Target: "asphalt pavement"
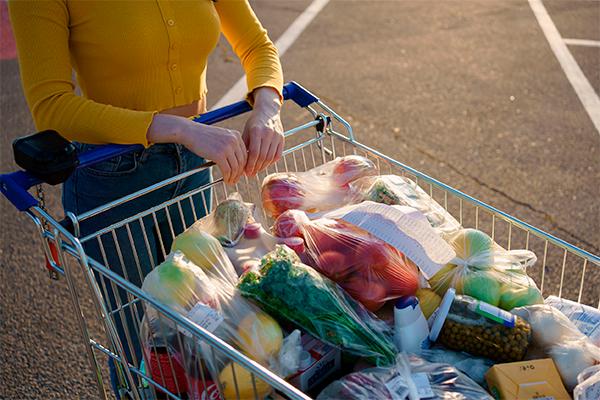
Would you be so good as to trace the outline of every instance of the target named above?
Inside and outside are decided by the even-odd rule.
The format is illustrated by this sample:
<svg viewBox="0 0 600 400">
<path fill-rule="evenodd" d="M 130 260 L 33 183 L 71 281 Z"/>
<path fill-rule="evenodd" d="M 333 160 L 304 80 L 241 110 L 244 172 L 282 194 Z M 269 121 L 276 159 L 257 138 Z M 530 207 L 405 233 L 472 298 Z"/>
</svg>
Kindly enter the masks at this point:
<svg viewBox="0 0 600 400">
<path fill-rule="evenodd" d="M 327 5 L 282 58 L 286 80 L 296 80 L 314 92 L 353 124 L 358 140 L 494 206 L 593 253 L 600 255 L 600 133 L 596 130 L 550 48 L 526 0 L 434 1 L 406 1 L 332 1 Z M 12 399 L 97 398 L 64 281 L 50 281 L 44 270 L 40 244 L 31 222 L 0 198 L 0 322 L 0 398 Z M 17 60 L 8 58 L 0 61 L 0 172 L 14 169 L 10 143 L 15 138 L 35 131 L 20 89 Z M 549 0 L 543 2 L 563 37 L 600 41 L 600 2 Z M 209 104 L 214 104 L 243 74 L 228 44 L 222 40 L 209 62 Z M 256 0 L 252 5 L 275 40 L 311 2 Z M 597 93 L 600 89 L 600 47 L 568 47 Z M 49 207 L 59 214 L 59 188 L 48 188 Z M 287 106 L 283 122 L 289 126 L 299 119 Z M 600 277 L 596 273 L 589 285 L 599 290 Z M 92 313 L 90 301 L 84 301 L 84 313 Z M 600 291 L 593 294 L 596 302 Z"/>
</svg>

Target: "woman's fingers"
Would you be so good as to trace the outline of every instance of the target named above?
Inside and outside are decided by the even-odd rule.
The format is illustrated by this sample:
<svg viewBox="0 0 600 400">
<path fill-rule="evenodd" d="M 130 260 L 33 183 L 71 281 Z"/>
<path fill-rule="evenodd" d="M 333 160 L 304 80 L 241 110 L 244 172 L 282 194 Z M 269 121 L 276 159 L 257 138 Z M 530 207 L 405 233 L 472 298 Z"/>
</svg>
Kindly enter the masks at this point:
<svg viewBox="0 0 600 400">
<path fill-rule="evenodd" d="M 234 130 L 226 129 L 225 134 L 222 138 L 223 142 L 223 146 L 219 156 L 222 160 L 221 165 L 218 164 L 221 169 L 225 183 L 230 184 L 236 183 L 239 177 L 241 170 L 245 164 L 244 156 L 242 148 L 245 148 L 240 133 Z"/>
<path fill-rule="evenodd" d="M 256 173 L 258 160 L 261 144 L 261 139 L 259 135 L 252 136 L 252 132 L 249 133 L 248 140 L 249 143 L 247 160 L 245 170 L 245 174 L 252 176 Z"/>
<path fill-rule="evenodd" d="M 263 169 L 268 167 L 277 161 L 277 154 L 279 146 L 282 140 L 281 141 L 282 138 L 278 136 L 280 135 L 275 135 L 270 142 L 269 148 L 264 162 L 262 168 Z"/>
<path fill-rule="evenodd" d="M 271 141 L 271 139 L 268 135 L 268 132 L 260 131 L 255 134 L 257 137 L 261 137 L 260 146 L 258 152 L 256 165 L 253 174 L 255 174 L 264 169 Z"/>
<path fill-rule="evenodd" d="M 237 167 L 234 174 L 233 178 L 234 182 L 232 183 L 237 183 L 237 182 L 243 174 L 247 161 L 248 154 L 244 142 L 240 139 L 238 143 L 234 150 L 235 155 L 237 162 Z"/>
<path fill-rule="evenodd" d="M 231 173 L 231 167 L 230 167 L 228 158 L 224 153 L 223 156 L 219 158 L 217 158 L 213 161 L 216 163 L 220 170 L 223 177 L 223 181 L 228 184 L 230 179 Z"/>
<path fill-rule="evenodd" d="M 276 156 L 274 162 L 275 163 L 277 162 L 282 158 L 283 152 L 285 145 L 285 139 L 286 138 L 282 137 L 278 145 L 276 152 Z"/>
</svg>

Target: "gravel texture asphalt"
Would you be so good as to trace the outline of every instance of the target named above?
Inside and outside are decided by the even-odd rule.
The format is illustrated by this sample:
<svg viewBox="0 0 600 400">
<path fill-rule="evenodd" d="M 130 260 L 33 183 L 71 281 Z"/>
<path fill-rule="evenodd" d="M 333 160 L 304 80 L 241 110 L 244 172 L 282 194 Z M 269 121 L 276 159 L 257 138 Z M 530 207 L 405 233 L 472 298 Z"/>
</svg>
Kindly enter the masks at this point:
<svg viewBox="0 0 600 400">
<path fill-rule="evenodd" d="M 409 165 L 593 253 L 600 254 L 600 132 L 596 131 L 545 39 L 527 1 L 331 1 L 282 58 L 286 79 L 300 82 L 320 96 L 353 124 L 358 139 Z M 97 398 L 64 281 L 50 281 L 44 271 L 40 245 L 32 224 L 0 198 L 0 331 L 0 398 L 12 399 Z M 15 138 L 35 131 L 20 89 L 17 60 L 0 60 L 0 171 L 14 170 L 10 143 Z M 563 37 L 600 40 L 600 3 L 592 1 L 553 1 L 544 2 Z M 209 62 L 209 103 L 215 103 L 241 75 L 241 70 L 227 43 L 222 41 Z M 310 2 L 258 0 L 252 3 L 273 38 L 277 38 Z M 569 47 L 595 90 L 600 90 L 600 51 L 598 47 Z M 600 274 L 589 274 L 590 300 L 598 302 Z M 59 188 L 48 188 L 49 208 L 59 214 Z M 83 298 L 84 313 L 92 313 L 91 303 Z M 298 120 L 294 115 L 284 115 L 287 125 Z M 566 280 L 575 279 L 567 271 Z"/>
</svg>

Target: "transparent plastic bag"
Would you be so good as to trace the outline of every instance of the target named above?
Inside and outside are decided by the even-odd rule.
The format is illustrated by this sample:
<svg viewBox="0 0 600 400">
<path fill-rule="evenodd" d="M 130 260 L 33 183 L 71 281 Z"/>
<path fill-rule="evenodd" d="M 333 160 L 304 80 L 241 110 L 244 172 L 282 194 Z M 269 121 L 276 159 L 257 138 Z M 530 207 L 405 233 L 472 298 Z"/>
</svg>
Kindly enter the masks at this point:
<svg viewBox="0 0 600 400">
<path fill-rule="evenodd" d="M 350 297 L 336 284 L 307 265 L 302 264 L 296 253 L 287 247 L 278 245 L 276 250 L 263 257 L 259 271 L 250 271 L 243 275 L 238 286 L 243 295 L 256 301 L 265 311 L 279 319 L 288 321 L 296 325 L 304 331 L 329 344 L 349 353 L 366 358 L 379 365 L 393 364 L 396 351 L 393 342 L 391 328 Z"/>
<path fill-rule="evenodd" d="M 349 155 L 351 156 L 340 157 L 310 170 L 303 172 L 276 173 L 268 176 L 264 179 L 261 190 L 263 207 L 270 216 L 276 217 L 287 210 L 292 209 L 304 210 L 310 212 L 324 211 L 339 207 L 357 200 L 356 193 L 350 188 L 350 183 L 363 176 L 377 175 L 378 171 L 374 163 L 363 156 Z"/>
<path fill-rule="evenodd" d="M 219 240 L 224 247 L 230 247 L 236 244 L 242 236 L 245 226 L 249 223 L 254 222 L 254 205 L 250 203 L 245 203 L 239 193 L 233 193 L 225 200 L 218 204 L 214 210 L 209 214 L 195 222 L 189 229 L 199 230 L 210 234 Z"/>
<path fill-rule="evenodd" d="M 543 303 L 543 297 L 534 282 L 526 273 L 526 269 L 534 264 L 537 258 L 533 252 L 525 250 L 515 250 L 507 251 L 495 243 L 487 234 L 475 229 L 462 229 L 446 239 L 456 252 L 457 257 L 434 275 L 428 282 L 431 286 L 440 296 L 444 295 L 448 288 L 453 287 L 460 294 L 465 294 L 506 310 L 521 306 Z"/>
<path fill-rule="evenodd" d="M 374 399 L 383 400 L 416 400 L 420 399 L 489 400 L 493 399 L 483 388 L 455 368 L 450 365 L 441 363 L 431 363 L 413 355 L 400 354 L 393 366 L 386 368 L 372 368 L 349 374 L 335 381 L 328 386 L 318 395 L 317 400 L 370 400 Z"/>
<path fill-rule="evenodd" d="M 454 350 L 467 352 L 474 355 L 486 357 L 496 361 L 503 362 L 522 361 L 526 354 L 531 340 L 531 326 L 522 318 L 468 296 L 457 295 L 453 301 L 449 311 L 445 319 L 437 341 L 448 348 Z M 444 318 L 440 314 L 439 318 Z"/>
<path fill-rule="evenodd" d="M 487 358 L 480 357 L 476 357 L 468 353 L 450 350 L 440 346 L 437 346 L 432 348 L 422 350 L 421 357 L 427 361 L 433 363 L 439 363 L 448 364 L 456 368 L 477 383 L 482 386 L 486 384 L 485 377 L 485 373 L 494 365 L 493 361 Z"/>
<path fill-rule="evenodd" d="M 596 366 L 589 367 L 579 374 L 577 378 L 578 383 L 573 392 L 574 400 L 595 400 L 600 398 L 600 365 L 594 365 Z"/>
<path fill-rule="evenodd" d="M 295 236 L 304 239 L 306 252 L 302 258 L 306 263 L 337 283 L 353 297 L 371 311 L 376 311 L 387 301 L 405 295 L 414 295 L 419 286 L 419 275 L 417 267 L 402 253 L 390 245 L 366 231 L 343 220 L 323 218 L 310 221 L 303 211 L 289 210 L 277 219 L 273 227 L 274 234 L 281 236 Z"/>
<path fill-rule="evenodd" d="M 238 276 L 223 248 L 219 240 L 214 236 L 204 230 L 204 224 L 199 224 L 200 220 L 188 228 L 174 239 L 171 249 L 172 253 L 179 251 L 184 254 L 187 259 L 200 268 L 209 275 L 229 282 L 234 285 L 237 281 Z"/>
<path fill-rule="evenodd" d="M 204 267 L 208 264 L 219 262 L 214 257 L 209 257 L 214 251 L 207 250 L 207 243 L 214 247 L 214 239 L 209 236 L 217 238 L 234 267 L 236 274 L 240 274 L 252 265 L 260 263 L 260 258 L 273 249 L 279 241 L 263 229 L 261 224 L 256 221 L 253 204 L 244 202 L 239 193 L 233 193 L 224 201 L 217 205 L 214 211 L 196 222 L 184 232 L 178 236 L 173 244 L 172 249 L 184 251 L 187 257 L 200 266 Z"/>
<path fill-rule="evenodd" d="M 600 348 L 595 345 L 562 313 L 552 306 L 542 304 L 516 308 L 512 312 L 528 321 L 532 327 L 533 335 L 533 346 L 545 356 L 550 356 L 554 361 L 567 389 L 572 390 L 577 384 L 577 375 L 590 366 L 600 363 Z"/>
<path fill-rule="evenodd" d="M 254 268 L 260 264 L 260 260 L 264 255 L 273 250 L 280 241 L 269 233 L 258 223 L 252 223 L 245 226 L 243 234 L 236 244 L 230 247 L 225 247 L 224 249 L 239 276 L 248 269 Z"/>
<path fill-rule="evenodd" d="M 461 227 L 460 223 L 447 211 L 413 181 L 405 177 L 393 175 L 385 175 L 383 176 L 373 176 L 360 178 L 351 184 L 352 188 L 357 192 L 362 194 L 362 199 L 390 205 L 400 205 L 409 206 L 418 210 L 424 214 L 432 227 L 442 234 L 450 234 L 458 231 Z"/>
<path fill-rule="evenodd" d="M 142 286 L 143 290 L 242 352 L 249 357 L 278 374 L 286 375 L 297 371 L 290 371 L 290 365 L 298 367 L 301 348 L 299 334 L 289 337 L 294 343 L 284 345 L 285 340 L 280 326 L 273 318 L 241 296 L 233 281 L 223 277 L 211 276 L 188 260 L 181 252 L 176 251 L 164 262 L 148 274 Z M 235 397 L 235 387 L 231 363 L 225 356 L 198 340 L 193 338 L 191 333 L 180 326 L 176 328 L 173 321 L 167 319 L 150 307 L 145 316 L 148 330 L 145 336 L 149 347 L 156 349 L 158 343 L 172 355 L 171 360 L 183 368 L 189 384 L 202 368 L 199 363 L 202 358 L 213 380 L 217 382 L 225 398 Z M 241 366 L 236 367 L 238 389 L 249 395 L 240 395 L 241 398 L 254 398 L 253 384 L 250 376 Z M 259 397 L 263 397 L 271 391 L 269 385 L 256 379 L 257 390 Z M 228 270 L 233 268 L 222 251 L 219 257 L 225 257 L 223 263 L 228 265 Z M 194 390 L 193 386 L 188 388 L 188 392 Z"/>
</svg>

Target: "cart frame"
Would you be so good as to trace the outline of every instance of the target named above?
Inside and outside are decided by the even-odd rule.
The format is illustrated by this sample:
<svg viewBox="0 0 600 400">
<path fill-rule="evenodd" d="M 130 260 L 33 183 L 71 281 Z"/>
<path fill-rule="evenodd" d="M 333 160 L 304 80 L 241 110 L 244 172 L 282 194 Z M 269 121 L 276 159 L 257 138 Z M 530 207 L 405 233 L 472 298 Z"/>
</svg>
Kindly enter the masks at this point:
<svg viewBox="0 0 600 400">
<path fill-rule="evenodd" d="M 212 162 L 178 175 L 79 215 L 68 213 L 63 221 L 53 217 L 28 190 L 42 182 L 27 172 L 20 171 L 0 176 L 0 190 L 15 207 L 29 217 L 37 227 L 46 257 L 52 269 L 65 277 L 87 355 L 101 398 L 107 398 L 102 365 L 98 359 L 99 355 L 116 360 L 121 395 L 137 399 L 155 398 L 159 392 L 170 398 L 181 399 L 181 395 L 165 387 L 165 373 L 155 377 L 145 371 L 141 360 L 132 360 L 125 348 L 135 345 L 117 335 L 115 319 L 124 313 L 139 315 L 137 309 L 152 309 L 177 329 L 189 332 L 195 345 L 207 344 L 239 366 L 232 365 L 236 394 L 240 395 L 235 370 L 240 367 L 250 371 L 255 397 L 258 398 L 256 379 L 260 379 L 292 399 L 310 398 L 267 369 L 244 355 L 211 333 L 152 298 L 122 275 L 110 269 L 99 260 L 89 259 L 83 247 L 86 242 L 97 241 L 104 251 L 103 237 L 113 236 L 120 258 L 122 249 L 115 232 L 127 232 L 131 249 L 135 255 L 136 246 L 132 237 L 132 224 L 144 224 L 144 218 L 156 218 L 157 213 L 164 212 L 174 237 L 172 216 L 180 215 L 180 223 L 187 228 L 200 214 L 211 212 L 205 202 L 203 212 L 198 214 L 191 197 L 208 191 L 218 199 L 224 199 L 230 191 L 246 191 L 255 196 L 260 188 L 260 175 L 253 179 L 246 178 L 234 188 L 229 188 L 219 179 L 161 204 L 83 237 L 79 233 L 79 224 L 83 221 L 209 168 Z M 534 278 L 542 291 L 600 307 L 600 292 L 590 294 L 586 289 L 586 277 L 600 272 L 600 257 L 590 253 L 468 195 L 386 155 L 356 140 L 351 125 L 316 96 L 293 81 L 284 87 L 284 98 L 307 110 L 309 120 L 285 132 L 291 146 L 285 150 L 281 161 L 263 173 L 309 169 L 340 155 L 361 154 L 375 161 L 381 172 L 395 173 L 411 178 L 455 216 L 461 224 L 485 230 L 509 249 L 518 242 L 528 249 L 538 249 L 542 253 L 540 270 Z M 133 151 L 140 151 L 140 146 L 108 145 L 80 155 L 80 168 Z M 216 123 L 249 111 L 249 104 L 242 101 L 195 118 L 196 123 Z M 105 283 L 126 291 L 126 298 L 120 297 L 116 306 L 107 303 Z M 106 339 L 92 331 L 89 324 L 92 317 L 100 320 Z M 82 295 L 91 299 L 94 305 L 93 316 L 82 307 Z M 577 267 L 581 277 L 577 281 L 565 277 L 565 270 Z M 189 204 L 194 218 L 185 217 L 181 207 Z M 202 387 L 206 388 L 208 380 L 201 371 Z M 161 252 L 166 253 L 160 237 Z M 297 137 L 309 133 L 308 138 Z M 174 375 L 174 365 L 169 361 Z"/>
</svg>

